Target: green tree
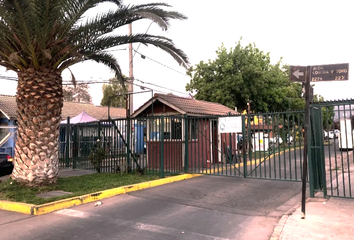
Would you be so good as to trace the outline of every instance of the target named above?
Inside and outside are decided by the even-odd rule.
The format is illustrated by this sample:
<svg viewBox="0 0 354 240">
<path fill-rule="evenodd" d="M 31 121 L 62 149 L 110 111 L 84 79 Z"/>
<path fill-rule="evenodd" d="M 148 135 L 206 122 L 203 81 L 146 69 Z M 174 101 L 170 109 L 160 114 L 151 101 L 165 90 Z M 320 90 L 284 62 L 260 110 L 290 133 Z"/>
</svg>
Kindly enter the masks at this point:
<svg viewBox="0 0 354 240">
<path fill-rule="evenodd" d="M 163 3 L 156 3 L 137 5 L 124 5 L 121 0 L 1 0 L 0 5 L 0 65 L 14 71 L 18 74 L 17 99 L 17 111 L 18 131 L 15 152 L 14 169 L 11 177 L 24 185 L 32 186 L 48 185 L 57 182 L 59 174 L 58 148 L 59 125 L 61 118 L 61 111 L 63 104 L 62 71 L 75 64 L 83 61 L 92 60 L 110 67 L 114 71 L 117 78 L 124 81 L 120 67 L 113 55 L 105 50 L 119 45 L 131 43 L 140 43 L 156 46 L 169 54 L 181 65 L 187 67 L 188 63 L 187 57 L 183 51 L 175 47 L 173 41 L 165 37 L 146 34 L 119 35 L 120 31 L 115 31 L 121 27 L 126 31 L 126 25 L 144 19 L 153 21 L 163 30 L 167 30 L 172 19 L 182 20 L 187 18 L 178 12 L 165 10 L 170 6 Z M 100 13 L 93 17 L 86 17 L 89 10 L 92 14 L 94 8 L 105 2 L 113 5 L 104 13 Z"/>
<path fill-rule="evenodd" d="M 109 80 L 109 84 L 105 84 L 102 86 L 103 96 L 102 100 L 101 101 L 101 106 L 106 106 L 110 105 L 112 107 L 117 107 L 126 108 L 126 97 L 127 89 L 120 84 L 118 79 L 114 78 L 113 78 Z M 117 96 L 120 95 L 122 96 Z"/>
<path fill-rule="evenodd" d="M 324 130 L 329 131 L 329 130 L 334 128 L 334 118 L 335 114 L 334 110 L 334 106 L 323 106 L 325 107 L 321 107 L 322 122 L 323 128 Z M 313 102 L 316 103 L 320 102 L 324 102 L 324 97 L 320 95 L 314 95 Z"/>
<path fill-rule="evenodd" d="M 77 102 L 82 102 L 91 103 L 92 99 L 90 94 L 89 93 L 89 85 L 87 84 L 79 84 L 73 87 L 71 86 L 63 86 L 63 89 L 64 101 Z"/>
<path fill-rule="evenodd" d="M 206 64 L 203 60 L 195 66 L 189 69 L 188 73 L 191 77 L 190 83 L 187 84 L 186 90 L 195 93 L 196 99 L 221 103 L 231 108 L 237 107 L 241 111 L 247 109 L 247 101 L 251 100 L 251 111 L 256 112 L 263 112 L 302 109 L 305 105 L 304 101 L 301 97 L 302 88 L 300 84 L 296 83 L 290 83 L 289 78 L 288 66 L 281 67 L 281 61 L 273 65 L 270 62 L 270 56 L 261 51 L 253 44 L 243 47 L 240 40 L 236 46 L 228 51 L 223 44 L 216 52 L 217 56 L 215 60 L 209 60 Z"/>
</svg>

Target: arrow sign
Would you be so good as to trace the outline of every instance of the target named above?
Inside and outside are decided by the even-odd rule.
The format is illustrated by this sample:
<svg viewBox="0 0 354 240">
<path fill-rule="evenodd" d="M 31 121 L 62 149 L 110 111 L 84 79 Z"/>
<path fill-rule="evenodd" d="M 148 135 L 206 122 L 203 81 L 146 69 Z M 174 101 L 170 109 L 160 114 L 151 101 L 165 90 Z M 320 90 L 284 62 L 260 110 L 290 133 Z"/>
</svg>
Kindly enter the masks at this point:
<svg viewBox="0 0 354 240">
<path fill-rule="evenodd" d="M 298 69 L 294 72 L 293 73 L 293 74 L 298 80 L 300 76 L 304 76 L 304 72 L 300 72 L 300 70 Z"/>
<path fill-rule="evenodd" d="M 290 79 L 291 81 L 300 82 L 305 82 L 305 76 L 306 70 L 307 72 L 306 66 L 290 66 Z"/>
</svg>

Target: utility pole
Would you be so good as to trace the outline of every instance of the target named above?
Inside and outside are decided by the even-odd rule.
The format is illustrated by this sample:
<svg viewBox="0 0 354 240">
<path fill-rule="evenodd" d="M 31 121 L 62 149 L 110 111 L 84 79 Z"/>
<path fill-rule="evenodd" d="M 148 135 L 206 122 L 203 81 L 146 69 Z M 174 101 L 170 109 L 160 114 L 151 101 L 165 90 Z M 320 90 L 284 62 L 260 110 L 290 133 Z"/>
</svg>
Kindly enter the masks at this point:
<svg viewBox="0 0 354 240">
<path fill-rule="evenodd" d="M 132 43 L 129 43 L 129 78 L 128 93 L 133 93 L 133 83 L 134 79 L 133 70 L 133 50 Z M 131 117 L 130 116 L 134 109 L 133 108 L 133 94 L 128 94 L 128 97 L 127 102 L 128 100 L 127 109 L 127 117 Z M 133 35 L 132 34 L 132 25 L 131 22 L 128 26 L 129 30 L 129 36 Z"/>
</svg>

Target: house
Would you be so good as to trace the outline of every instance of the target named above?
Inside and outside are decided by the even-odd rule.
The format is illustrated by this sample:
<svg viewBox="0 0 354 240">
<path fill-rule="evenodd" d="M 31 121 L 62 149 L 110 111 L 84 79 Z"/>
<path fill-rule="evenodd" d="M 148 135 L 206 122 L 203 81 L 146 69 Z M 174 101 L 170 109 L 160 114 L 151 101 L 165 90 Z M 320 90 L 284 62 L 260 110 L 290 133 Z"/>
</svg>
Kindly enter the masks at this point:
<svg viewBox="0 0 354 240">
<path fill-rule="evenodd" d="M 164 152 L 163 150 L 165 164 L 164 169 L 178 169 L 184 167 L 185 153 L 186 146 L 188 149 L 189 168 L 197 165 L 206 167 L 210 163 L 214 163 L 221 162 L 229 146 L 236 150 L 237 142 L 235 133 L 218 133 L 218 118 L 224 116 L 238 115 L 239 113 L 221 104 L 182 97 L 170 94 L 155 94 L 153 98 L 148 101 L 144 104 L 132 114 L 132 118 L 147 118 L 144 134 L 144 141 L 146 145 L 146 152 L 149 165 L 153 165 L 159 168 L 160 148 L 160 140 L 162 137 L 160 134 L 163 126 Z M 188 141 L 185 136 L 185 132 L 188 132 Z M 188 146 L 184 145 L 188 142 Z"/>
<path fill-rule="evenodd" d="M 0 95 L 0 152 L 7 152 L 13 156 L 14 152 L 15 140 L 14 140 L 17 127 L 16 126 L 16 113 L 17 105 L 15 96 L 5 95 Z M 88 103 L 64 102 L 62 112 L 62 120 L 66 120 L 68 116 L 71 118 L 80 114 L 84 111 L 89 115 L 94 118 L 99 120 L 108 119 L 108 108 L 101 106 L 96 106 L 92 104 Z M 118 108 L 110 107 L 110 115 L 112 119 L 119 118 L 125 118 L 126 114 L 126 110 L 122 108 Z"/>
</svg>

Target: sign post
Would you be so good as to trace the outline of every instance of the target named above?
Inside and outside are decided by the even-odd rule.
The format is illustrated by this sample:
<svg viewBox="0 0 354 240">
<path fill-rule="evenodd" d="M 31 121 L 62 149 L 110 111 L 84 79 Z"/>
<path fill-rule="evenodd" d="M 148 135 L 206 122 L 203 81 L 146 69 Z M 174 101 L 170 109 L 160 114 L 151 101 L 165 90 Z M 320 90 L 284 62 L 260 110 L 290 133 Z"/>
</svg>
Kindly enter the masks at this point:
<svg viewBox="0 0 354 240">
<path fill-rule="evenodd" d="M 302 82 L 305 87 L 305 98 L 306 104 L 305 113 L 304 136 L 304 145 L 303 154 L 304 158 L 303 163 L 302 190 L 302 199 L 301 210 L 302 214 L 301 218 L 305 219 L 306 188 L 306 184 L 308 160 L 308 154 L 309 138 L 308 130 L 310 123 L 310 102 L 312 102 L 313 94 L 313 90 L 311 86 L 310 87 L 310 82 L 331 81 L 339 81 L 348 80 L 349 68 L 349 63 L 343 64 L 318 65 L 314 66 L 290 66 L 290 80 L 296 82 Z"/>
<path fill-rule="evenodd" d="M 305 220 L 305 215 L 306 195 L 306 184 L 308 160 L 307 156 L 308 154 L 308 131 L 310 116 L 310 111 L 309 107 L 310 103 L 310 67 L 307 67 L 307 70 L 305 74 L 305 99 L 306 103 L 305 112 L 304 137 L 304 141 L 303 158 L 304 158 L 303 162 L 303 166 L 302 187 L 302 196 L 301 213 L 302 211 L 301 218 Z"/>
</svg>

